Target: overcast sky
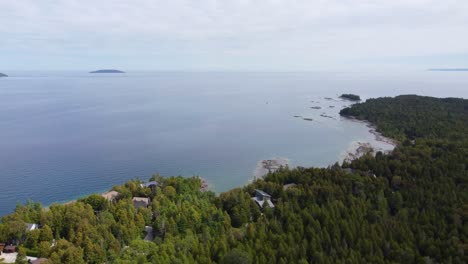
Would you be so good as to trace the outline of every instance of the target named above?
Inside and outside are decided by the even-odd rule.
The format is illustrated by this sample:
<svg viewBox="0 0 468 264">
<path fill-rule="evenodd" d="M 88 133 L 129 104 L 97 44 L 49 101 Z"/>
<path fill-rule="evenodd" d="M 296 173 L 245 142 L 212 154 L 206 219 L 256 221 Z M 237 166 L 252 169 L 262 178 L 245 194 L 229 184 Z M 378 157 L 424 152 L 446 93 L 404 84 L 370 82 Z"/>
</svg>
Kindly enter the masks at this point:
<svg viewBox="0 0 468 264">
<path fill-rule="evenodd" d="M 332 0 L 103 0 L 0 0 L 0 70 L 87 70 L 103 68 L 116 68 L 124 70 L 251 70 L 270 71 L 385 69 L 424 69 L 434 67 L 468 67 L 468 0 L 390 0 L 386 1 Z"/>
</svg>

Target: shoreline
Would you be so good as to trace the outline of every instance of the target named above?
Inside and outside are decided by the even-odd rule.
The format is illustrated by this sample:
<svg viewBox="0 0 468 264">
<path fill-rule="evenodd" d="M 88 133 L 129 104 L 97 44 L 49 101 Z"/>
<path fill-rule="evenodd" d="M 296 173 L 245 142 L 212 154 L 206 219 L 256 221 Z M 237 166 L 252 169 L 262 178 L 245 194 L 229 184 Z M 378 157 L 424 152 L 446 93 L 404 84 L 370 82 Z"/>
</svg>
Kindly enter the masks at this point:
<svg viewBox="0 0 468 264">
<path fill-rule="evenodd" d="M 342 117 L 350 121 L 359 123 L 363 124 L 368 128 L 369 128 L 368 132 L 374 136 L 374 141 L 364 140 L 358 140 L 351 142 L 349 146 L 346 150 L 341 153 L 339 160 L 341 164 L 346 161 L 349 162 L 359 158 L 367 154 L 375 156 L 378 151 L 385 153 L 383 154 L 388 154 L 392 152 L 398 145 L 398 141 L 388 137 L 383 136 L 377 129 L 375 125 L 366 120 L 362 120 L 352 117 Z"/>
<path fill-rule="evenodd" d="M 352 117 L 341 117 L 350 121 L 360 123 L 369 128 L 368 132 L 374 136 L 374 141 L 371 141 L 363 139 L 350 142 L 349 146 L 338 155 L 337 160 L 341 165 L 344 161 L 348 162 L 357 159 L 369 153 L 374 156 L 380 151 L 386 154 L 390 154 L 398 144 L 396 140 L 384 136 L 379 132 L 373 124 L 368 121 L 359 119 Z M 263 159 L 258 161 L 256 167 L 254 168 L 252 177 L 245 183 L 248 184 L 259 179 L 263 179 L 269 172 L 274 172 L 279 169 L 285 167 L 293 168 L 290 159 L 285 157 L 274 157 L 269 159 Z M 83 198 L 92 194 L 96 194 L 104 197 L 112 191 L 110 188 L 109 190 L 83 195 L 77 198 L 67 201 L 61 201 L 52 203 L 46 207 L 47 209 L 54 204 L 66 205 L 74 203 Z M 212 190 L 213 187 L 206 179 L 202 178 L 202 186 L 201 190 L 205 191 Z"/>
<path fill-rule="evenodd" d="M 368 132 L 374 136 L 374 140 L 363 139 L 350 142 L 349 146 L 339 154 L 336 161 L 342 164 L 346 161 L 347 162 L 357 159 L 369 153 L 374 156 L 380 151 L 386 154 L 391 153 L 398 144 L 396 140 L 384 136 L 379 132 L 377 130 L 376 126 L 368 121 L 350 117 L 340 116 L 343 118 L 352 122 L 360 123 L 369 128 Z M 244 184 L 248 184 L 259 179 L 263 179 L 268 173 L 273 172 L 281 168 L 286 167 L 292 168 L 290 159 L 283 157 L 274 157 L 269 159 L 263 159 L 258 161 L 256 166 L 253 171 L 253 176 Z M 55 204 L 64 205 L 72 204 L 83 198 L 93 194 L 96 194 L 105 198 L 113 189 L 109 189 L 107 190 L 102 190 L 98 192 L 89 193 L 77 196 L 69 200 L 56 201 L 44 206 L 44 210 L 49 210 L 50 206 Z M 201 190 L 204 191 L 212 190 L 213 186 L 205 179 L 201 178 L 202 182 Z"/>
<path fill-rule="evenodd" d="M 269 173 L 274 172 L 279 169 L 282 168 L 286 167 L 290 167 L 291 164 L 290 159 L 282 157 L 277 157 L 269 159 L 265 159 L 258 161 L 256 166 L 253 172 L 253 178 L 247 182 L 251 182 L 254 181 L 258 179 L 262 179 Z"/>
</svg>

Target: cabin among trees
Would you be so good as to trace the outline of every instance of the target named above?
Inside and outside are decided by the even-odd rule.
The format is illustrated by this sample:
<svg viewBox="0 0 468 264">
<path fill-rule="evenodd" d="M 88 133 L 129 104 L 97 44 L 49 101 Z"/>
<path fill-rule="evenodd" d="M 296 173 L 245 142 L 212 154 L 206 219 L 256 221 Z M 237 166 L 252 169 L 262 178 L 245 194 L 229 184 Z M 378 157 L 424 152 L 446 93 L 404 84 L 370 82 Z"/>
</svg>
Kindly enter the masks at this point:
<svg viewBox="0 0 468 264">
<path fill-rule="evenodd" d="M 133 197 L 132 202 L 135 208 L 147 208 L 149 206 L 150 202 L 150 198 L 142 197 Z"/>
<path fill-rule="evenodd" d="M 116 191 L 111 191 L 107 192 L 103 194 L 102 193 L 102 197 L 104 197 L 107 201 L 111 202 L 115 201 L 119 197 L 120 193 Z"/>
<path fill-rule="evenodd" d="M 17 251 L 17 247 L 13 245 L 8 245 L 4 247 L 3 252 L 4 253 L 15 253 Z"/>
<path fill-rule="evenodd" d="M 274 204 L 271 201 L 271 196 L 265 192 L 261 190 L 256 189 L 255 192 L 255 197 L 251 198 L 262 208 L 263 208 L 265 203 L 267 203 L 269 207 L 274 208 Z"/>
</svg>

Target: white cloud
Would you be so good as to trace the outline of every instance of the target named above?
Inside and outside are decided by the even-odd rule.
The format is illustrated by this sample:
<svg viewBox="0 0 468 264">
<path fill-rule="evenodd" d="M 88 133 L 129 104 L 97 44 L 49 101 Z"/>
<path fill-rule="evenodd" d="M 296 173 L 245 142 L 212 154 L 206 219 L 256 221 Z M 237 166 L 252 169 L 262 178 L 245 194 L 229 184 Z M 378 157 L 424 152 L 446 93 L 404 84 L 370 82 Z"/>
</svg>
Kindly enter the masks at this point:
<svg viewBox="0 0 468 264">
<path fill-rule="evenodd" d="M 417 56 L 450 53 L 468 53 L 468 35 L 465 30 L 468 23 L 468 1 L 444 0 L 367 1 L 349 0 L 266 0 L 262 1 L 248 0 L 225 1 L 217 0 L 152 0 L 64 0 L 60 1 L 54 0 L 1 0 L 0 5 L 0 61 L 7 52 L 9 58 L 14 58 L 16 54 L 35 56 L 40 53 L 51 58 L 50 67 L 62 67 L 61 56 L 67 59 L 80 58 L 81 66 L 86 67 L 97 62 L 104 63 L 102 56 L 114 56 L 128 62 L 132 67 L 149 68 L 208 68 L 213 65 L 228 69 L 315 69 L 323 66 L 331 68 L 341 66 L 343 62 L 382 57 Z M 0 67 L 7 67 L 8 63 L 1 60 Z M 87 64 L 84 58 L 90 59 Z"/>
</svg>

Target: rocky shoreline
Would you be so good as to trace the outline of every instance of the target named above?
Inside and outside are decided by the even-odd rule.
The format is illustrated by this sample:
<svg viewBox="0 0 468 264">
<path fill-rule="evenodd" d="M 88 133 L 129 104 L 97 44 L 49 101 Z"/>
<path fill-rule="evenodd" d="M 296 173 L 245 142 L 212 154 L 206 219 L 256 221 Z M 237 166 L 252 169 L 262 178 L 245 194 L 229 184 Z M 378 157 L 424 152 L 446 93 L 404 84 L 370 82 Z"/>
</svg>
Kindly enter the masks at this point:
<svg viewBox="0 0 468 264">
<path fill-rule="evenodd" d="M 370 142 L 367 140 L 357 141 L 351 142 L 349 147 L 340 157 L 340 163 L 345 162 L 343 161 L 349 162 L 353 160 L 357 159 L 367 154 L 375 155 L 379 151 L 387 154 L 391 152 L 397 146 L 398 142 L 395 140 L 384 136 L 379 132 L 377 131 L 375 126 L 369 122 L 364 120 L 360 120 L 355 118 L 346 118 L 354 122 L 359 122 L 366 125 L 369 129 L 369 133 L 374 134 L 374 141 Z"/>
<path fill-rule="evenodd" d="M 281 168 L 288 167 L 290 166 L 290 160 L 286 158 L 278 158 L 280 157 L 276 158 L 261 160 L 258 162 L 253 174 L 254 178 L 253 180 L 262 179 L 266 174 L 274 172 Z"/>
</svg>

